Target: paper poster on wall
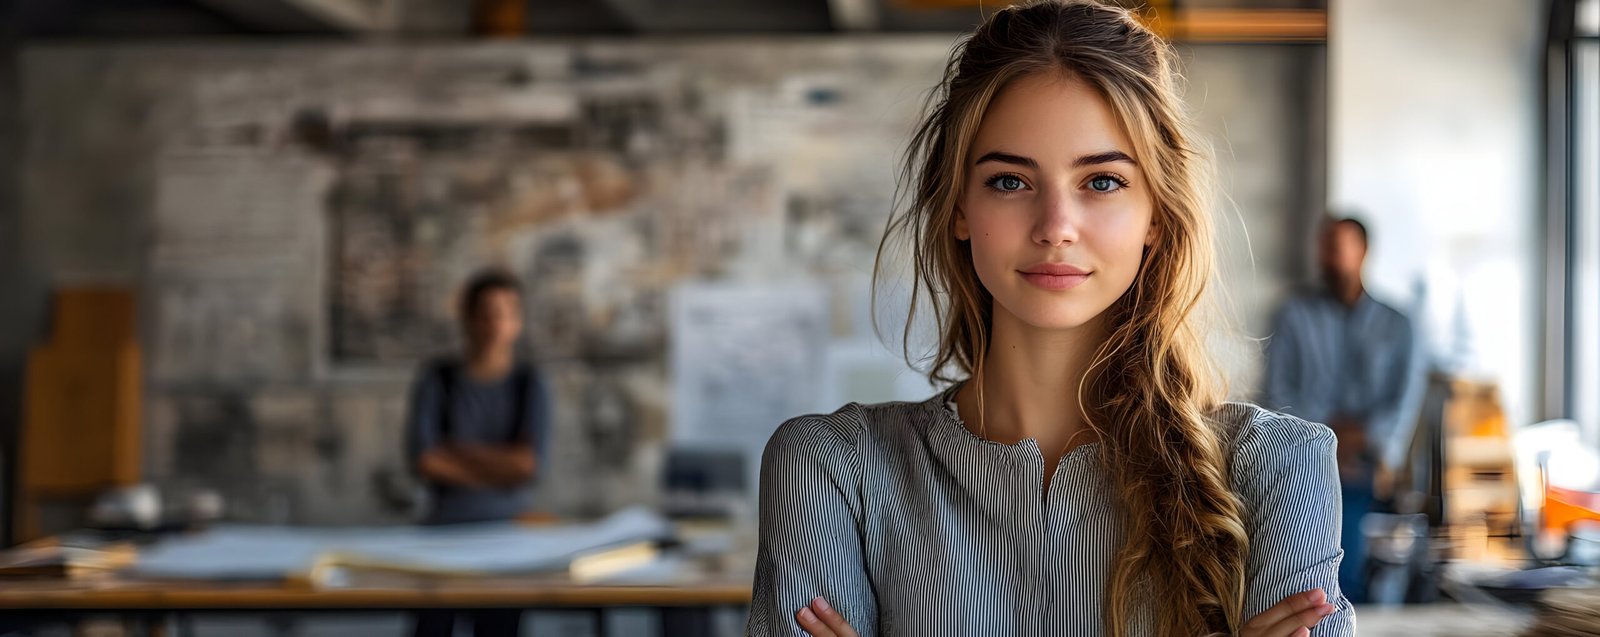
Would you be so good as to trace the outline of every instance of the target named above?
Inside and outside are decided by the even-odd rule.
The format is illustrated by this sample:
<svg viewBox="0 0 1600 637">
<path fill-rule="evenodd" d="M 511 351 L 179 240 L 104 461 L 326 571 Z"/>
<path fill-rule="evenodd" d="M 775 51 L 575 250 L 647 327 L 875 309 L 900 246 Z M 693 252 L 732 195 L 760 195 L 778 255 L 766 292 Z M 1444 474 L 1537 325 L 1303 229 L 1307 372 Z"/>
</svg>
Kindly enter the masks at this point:
<svg viewBox="0 0 1600 637">
<path fill-rule="evenodd" d="M 828 332 L 828 302 L 826 290 L 821 283 L 804 279 L 778 282 L 726 283 L 695 282 L 676 288 L 672 300 L 671 383 L 675 390 L 671 439 L 676 443 L 697 446 L 759 449 L 777 425 L 789 417 L 823 410 Z"/>
</svg>

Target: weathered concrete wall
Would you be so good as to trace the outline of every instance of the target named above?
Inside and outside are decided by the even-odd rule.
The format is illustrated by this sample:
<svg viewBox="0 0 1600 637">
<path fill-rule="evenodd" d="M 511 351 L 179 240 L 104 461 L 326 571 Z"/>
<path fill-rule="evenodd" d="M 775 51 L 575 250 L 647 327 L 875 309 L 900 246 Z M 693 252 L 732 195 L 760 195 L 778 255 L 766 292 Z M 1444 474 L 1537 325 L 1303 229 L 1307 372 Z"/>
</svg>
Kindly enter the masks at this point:
<svg viewBox="0 0 1600 637">
<path fill-rule="evenodd" d="M 335 524 L 405 520 L 410 491 L 400 455 L 405 391 L 418 359 L 453 348 L 452 292 L 469 271 L 491 264 L 512 268 L 528 280 L 529 352 L 550 373 L 558 401 L 547 473 L 537 492 L 541 508 L 574 515 L 652 499 L 664 448 L 727 438 L 746 448 L 796 409 L 829 409 L 847 399 L 916 397 L 927 391 L 871 334 L 865 281 L 894 189 L 895 160 L 952 40 L 946 36 L 912 37 L 608 41 L 386 46 L 318 45 L 56 46 L 26 50 L 22 64 L 23 178 L 22 253 L 35 290 L 76 281 L 121 281 L 141 290 L 147 374 L 147 471 L 158 482 L 220 487 L 242 518 Z M 1185 50 L 1193 104 L 1218 150 L 1228 203 L 1220 209 L 1226 279 L 1248 332 L 1258 335 L 1290 275 L 1295 247 L 1284 242 L 1320 195 L 1320 120 L 1305 108 L 1322 80 L 1320 47 L 1201 47 Z M 765 303 L 762 289 L 825 300 L 815 313 L 776 311 L 739 316 L 739 303 Z M 802 351 L 803 360 L 753 384 L 741 364 Z M 703 356 L 673 352 L 673 342 L 735 343 Z M 1238 358 L 1239 388 L 1253 387 L 1254 361 Z M 1242 220 L 1254 242 L 1253 264 L 1243 245 Z M 732 396 L 739 405 L 702 404 L 711 396 Z"/>
</svg>

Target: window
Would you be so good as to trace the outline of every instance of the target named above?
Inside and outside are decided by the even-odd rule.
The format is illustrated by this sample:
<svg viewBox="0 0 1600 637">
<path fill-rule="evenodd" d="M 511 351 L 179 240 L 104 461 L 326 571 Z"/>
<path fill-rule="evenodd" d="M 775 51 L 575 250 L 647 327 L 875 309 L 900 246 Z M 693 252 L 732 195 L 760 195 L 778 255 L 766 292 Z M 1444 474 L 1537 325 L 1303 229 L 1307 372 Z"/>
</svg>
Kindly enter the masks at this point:
<svg viewBox="0 0 1600 637">
<path fill-rule="evenodd" d="M 1552 3 L 1557 11 L 1571 11 L 1565 16 L 1557 14 L 1552 22 L 1550 155 L 1552 222 L 1565 229 L 1564 262 L 1564 299 L 1559 300 L 1566 344 L 1562 352 L 1553 352 L 1564 366 L 1560 411 L 1581 423 L 1587 439 L 1600 446 L 1600 0 Z"/>
</svg>

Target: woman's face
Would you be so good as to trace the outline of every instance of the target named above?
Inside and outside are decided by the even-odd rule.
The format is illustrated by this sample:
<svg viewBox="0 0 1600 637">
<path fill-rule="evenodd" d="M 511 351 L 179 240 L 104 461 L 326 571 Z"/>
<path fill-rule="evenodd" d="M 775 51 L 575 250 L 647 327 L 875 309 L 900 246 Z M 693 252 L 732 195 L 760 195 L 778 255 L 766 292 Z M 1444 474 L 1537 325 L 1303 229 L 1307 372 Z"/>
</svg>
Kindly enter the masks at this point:
<svg viewBox="0 0 1600 637">
<path fill-rule="evenodd" d="M 954 231 L 956 238 L 969 242 L 977 276 L 995 300 L 995 318 L 1002 321 L 1004 312 L 1028 325 L 1043 329 L 1073 329 L 1094 320 L 1130 287 L 1139 269 L 1143 250 L 1153 240 L 1153 201 L 1129 141 L 1105 100 L 1087 84 L 1065 75 L 1042 73 L 1020 78 L 1004 89 L 988 107 L 967 159 L 968 177 L 960 199 Z"/>
</svg>

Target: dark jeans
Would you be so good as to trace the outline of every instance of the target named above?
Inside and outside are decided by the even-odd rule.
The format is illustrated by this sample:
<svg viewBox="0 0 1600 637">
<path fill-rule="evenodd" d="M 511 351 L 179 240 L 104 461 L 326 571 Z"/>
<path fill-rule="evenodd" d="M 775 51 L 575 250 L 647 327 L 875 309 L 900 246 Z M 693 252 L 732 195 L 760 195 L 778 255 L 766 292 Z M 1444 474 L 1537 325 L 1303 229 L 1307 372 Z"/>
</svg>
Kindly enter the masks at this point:
<svg viewBox="0 0 1600 637">
<path fill-rule="evenodd" d="M 1366 539 L 1361 529 L 1361 519 L 1374 508 L 1374 494 L 1371 482 L 1364 484 L 1342 484 L 1342 525 L 1341 542 L 1344 554 L 1339 570 L 1339 585 L 1346 598 L 1353 604 L 1365 603 L 1367 599 L 1366 588 Z"/>
<path fill-rule="evenodd" d="M 502 609 L 467 611 L 445 610 L 418 611 L 414 615 L 414 637 L 452 637 L 455 626 L 458 617 L 472 626 L 472 634 L 476 637 L 515 637 L 519 635 L 522 613 L 521 609 Z"/>
</svg>

